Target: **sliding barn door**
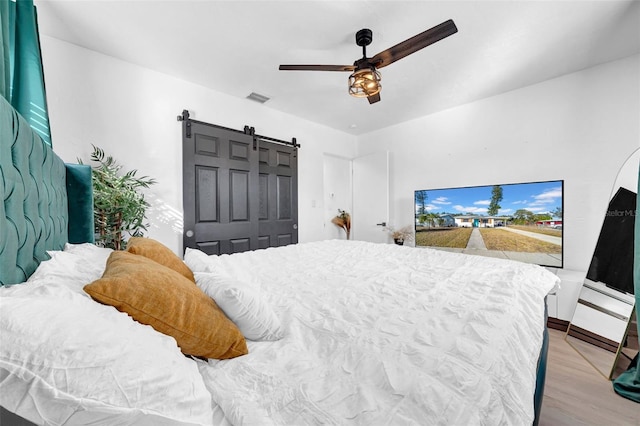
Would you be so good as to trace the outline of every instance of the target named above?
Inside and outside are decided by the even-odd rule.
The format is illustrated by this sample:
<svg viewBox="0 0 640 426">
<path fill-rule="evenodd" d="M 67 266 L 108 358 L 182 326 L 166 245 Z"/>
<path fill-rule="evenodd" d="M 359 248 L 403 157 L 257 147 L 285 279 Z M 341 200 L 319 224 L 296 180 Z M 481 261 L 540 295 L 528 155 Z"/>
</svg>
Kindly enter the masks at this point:
<svg viewBox="0 0 640 426">
<path fill-rule="evenodd" d="M 296 148 L 255 140 L 253 135 L 196 121 L 190 120 L 183 125 L 183 198 L 184 220 L 183 243 L 185 247 L 197 248 L 208 254 L 227 254 L 294 243 L 298 241 L 297 226 L 297 155 Z"/>
<path fill-rule="evenodd" d="M 259 148 L 259 177 L 260 185 L 259 192 L 260 196 L 259 205 L 259 248 L 288 245 L 298 242 L 297 207 L 297 150 L 293 147 L 270 142 L 260 141 Z"/>
</svg>

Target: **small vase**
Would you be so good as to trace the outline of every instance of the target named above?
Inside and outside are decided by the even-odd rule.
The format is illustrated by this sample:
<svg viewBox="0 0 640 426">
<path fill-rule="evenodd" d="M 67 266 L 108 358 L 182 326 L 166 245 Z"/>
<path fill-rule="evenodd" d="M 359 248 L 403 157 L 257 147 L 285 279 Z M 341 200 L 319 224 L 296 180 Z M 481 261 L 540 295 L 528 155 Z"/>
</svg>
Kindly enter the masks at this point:
<svg viewBox="0 0 640 426">
<path fill-rule="evenodd" d="M 399 245 L 403 245 L 404 241 L 403 239 L 394 239 L 395 244 Z"/>
</svg>

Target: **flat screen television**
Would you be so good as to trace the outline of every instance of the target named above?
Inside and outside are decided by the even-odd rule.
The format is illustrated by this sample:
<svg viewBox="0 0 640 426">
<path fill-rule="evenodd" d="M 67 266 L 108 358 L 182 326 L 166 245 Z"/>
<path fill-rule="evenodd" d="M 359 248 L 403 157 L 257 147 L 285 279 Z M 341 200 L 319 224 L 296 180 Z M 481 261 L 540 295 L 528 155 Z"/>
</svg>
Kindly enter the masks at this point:
<svg viewBox="0 0 640 426">
<path fill-rule="evenodd" d="M 587 274 L 587 280 L 603 283 L 608 287 L 629 294 L 634 294 L 633 270 L 634 256 L 634 229 L 635 223 L 637 194 L 621 186 L 610 201 Z"/>
<path fill-rule="evenodd" d="M 450 251 L 516 260 L 546 266 L 563 267 L 563 206 L 564 180 L 550 181 L 502 184 L 436 189 L 423 189 L 414 191 L 415 211 L 415 245 Z"/>
</svg>

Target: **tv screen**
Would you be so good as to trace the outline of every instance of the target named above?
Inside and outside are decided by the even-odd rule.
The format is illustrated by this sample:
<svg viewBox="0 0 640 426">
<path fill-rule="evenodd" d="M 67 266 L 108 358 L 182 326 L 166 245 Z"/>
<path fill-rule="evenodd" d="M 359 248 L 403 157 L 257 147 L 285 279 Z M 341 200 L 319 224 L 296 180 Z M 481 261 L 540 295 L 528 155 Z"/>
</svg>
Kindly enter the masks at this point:
<svg viewBox="0 0 640 426">
<path fill-rule="evenodd" d="M 563 180 L 552 181 L 487 185 L 452 188 L 416 190 L 414 194 L 415 206 L 415 245 L 478 255 L 510 259 L 544 266 L 563 267 Z"/>
<path fill-rule="evenodd" d="M 592 259 L 586 277 L 589 280 L 602 283 L 609 287 L 625 293 L 634 294 L 633 272 L 634 254 L 634 231 L 636 211 L 636 204 L 637 194 L 621 187 L 610 201 Z"/>
</svg>

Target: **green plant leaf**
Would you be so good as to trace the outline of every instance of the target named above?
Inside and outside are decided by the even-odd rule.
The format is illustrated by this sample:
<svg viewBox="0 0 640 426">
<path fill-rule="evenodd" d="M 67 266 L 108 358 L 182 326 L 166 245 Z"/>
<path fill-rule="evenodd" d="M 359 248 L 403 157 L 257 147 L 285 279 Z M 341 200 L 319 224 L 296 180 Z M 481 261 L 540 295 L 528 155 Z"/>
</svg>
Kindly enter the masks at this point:
<svg viewBox="0 0 640 426">
<path fill-rule="evenodd" d="M 143 193 L 139 192 L 140 188 L 148 188 L 157 181 L 147 176 L 136 177 L 137 170 L 131 170 L 125 173 L 121 173 L 122 168 L 113 157 L 108 155 L 100 148 L 92 145 L 91 161 L 99 164 L 92 166 L 92 181 L 94 193 L 94 215 L 95 221 L 96 243 L 105 247 L 125 249 L 126 245 L 126 236 L 142 236 L 150 224 L 145 223 L 147 208 L 151 206 L 146 200 Z"/>
</svg>

